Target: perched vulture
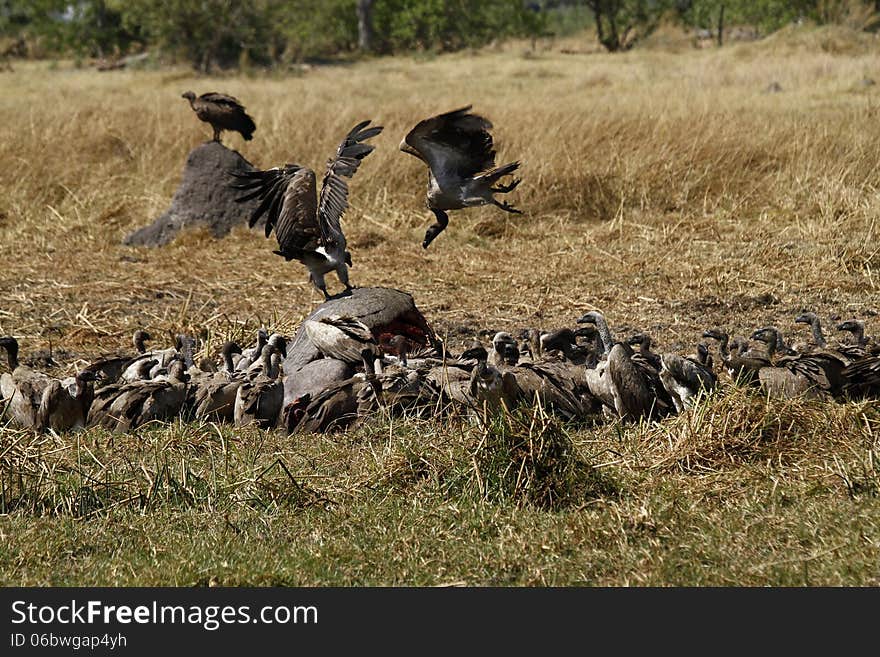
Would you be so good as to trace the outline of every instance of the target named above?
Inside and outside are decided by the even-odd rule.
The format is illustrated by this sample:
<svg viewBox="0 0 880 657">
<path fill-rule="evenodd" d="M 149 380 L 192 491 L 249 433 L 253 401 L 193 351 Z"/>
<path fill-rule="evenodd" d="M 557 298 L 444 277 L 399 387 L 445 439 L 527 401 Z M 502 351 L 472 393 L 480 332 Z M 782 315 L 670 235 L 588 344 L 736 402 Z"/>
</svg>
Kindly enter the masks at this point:
<svg viewBox="0 0 880 657">
<path fill-rule="evenodd" d="M 258 197 L 261 202 L 248 221 L 251 228 L 263 214 L 267 214 L 265 233 L 268 238 L 273 228 L 280 248 L 273 252 L 289 260 L 296 259 L 308 267 L 310 282 L 329 299 L 324 276 L 334 270 L 346 289 L 351 289 L 348 277 L 348 268 L 351 264 L 351 255 L 346 249 L 346 240 L 341 227 L 341 219 L 348 206 L 348 187 L 344 179 L 352 177 L 365 157 L 374 150 L 374 146 L 362 142 L 379 134 L 384 129 L 380 126 L 368 127 L 370 120 L 357 124 L 340 144 L 334 156 L 328 162 L 319 197 L 316 188 L 316 178 L 313 170 L 296 164 L 289 164 L 264 171 L 236 172 L 231 174 L 244 181 L 232 186 L 251 192 L 237 199 L 241 203 Z"/>
<path fill-rule="evenodd" d="M 490 131 L 492 125 L 486 118 L 470 112 L 469 106 L 420 121 L 400 142 L 400 150 L 421 159 L 429 168 L 427 207 L 435 214 L 437 221 L 427 229 L 422 245 L 425 249 L 448 226 L 448 216 L 445 211 L 489 204 L 493 204 L 507 212 L 521 214 L 521 212 L 506 202 L 498 202 L 493 195 L 500 193 L 507 193 L 516 188 L 521 180 L 515 179 L 507 185 L 496 185 L 500 179 L 518 169 L 521 164 L 517 161 L 495 168 L 495 152 Z"/>
<path fill-rule="evenodd" d="M 181 95 L 188 100 L 192 109 L 200 120 L 210 124 L 213 129 L 213 141 L 220 142 L 220 135 L 223 130 L 239 132 L 245 140 L 251 140 L 256 129 L 254 121 L 246 112 L 242 104 L 234 97 L 214 92 L 205 93 L 197 97 L 192 91 L 188 91 Z"/>
</svg>

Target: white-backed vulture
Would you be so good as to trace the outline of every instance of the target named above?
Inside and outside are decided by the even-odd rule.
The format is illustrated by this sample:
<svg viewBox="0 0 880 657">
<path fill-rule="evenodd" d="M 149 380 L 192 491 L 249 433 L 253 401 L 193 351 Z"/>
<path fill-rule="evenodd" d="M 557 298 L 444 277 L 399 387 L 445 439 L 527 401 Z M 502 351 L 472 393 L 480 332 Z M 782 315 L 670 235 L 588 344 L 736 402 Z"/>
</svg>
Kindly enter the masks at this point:
<svg viewBox="0 0 880 657">
<path fill-rule="evenodd" d="M 245 374 L 235 370 L 234 354 L 242 352 L 240 348 L 233 340 L 224 344 L 222 351 L 224 362 L 224 369 L 190 387 L 190 405 L 193 409 L 194 417 L 202 420 L 228 422 L 234 422 L 234 407 L 237 389 L 245 380 Z"/>
<path fill-rule="evenodd" d="M 493 195 L 511 192 L 521 182 L 518 178 L 506 185 L 498 184 L 500 179 L 514 172 L 521 165 L 517 160 L 496 168 L 493 139 L 489 131 L 494 126 L 484 117 L 471 113 L 468 106 L 420 121 L 401 141 L 400 150 L 416 157 L 429 167 L 427 206 L 438 220 L 427 229 L 422 245 L 425 249 L 448 225 L 447 211 L 492 204 L 507 212 L 521 214 L 519 210 L 507 203 L 497 201 Z"/>
<path fill-rule="evenodd" d="M 181 96 L 189 101 L 190 106 L 200 120 L 210 124 L 213 130 L 213 141 L 219 142 L 222 131 L 235 131 L 240 133 L 244 140 L 248 141 L 253 138 L 253 133 L 256 129 L 253 119 L 247 114 L 243 105 L 235 98 L 225 94 L 214 92 L 208 92 L 197 97 L 193 91 L 187 91 Z"/>
<path fill-rule="evenodd" d="M 348 206 L 348 186 L 344 179 L 353 177 L 363 159 L 373 151 L 375 147 L 363 142 L 379 134 L 384 129 L 380 126 L 369 127 L 370 120 L 357 124 L 342 141 L 333 157 L 328 161 L 319 197 L 317 193 L 315 171 L 297 164 L 289 164 L 264 171 L 236 172 L 231 174 L 244 181 L 232 186 L 239 189 L 252 191 L 236 200 L 242 202 L 256 198 L 260 198 L 260 203 L 249 218 L 249 226 L 253 227 L 262 214 L 266 214 L 265 233 L 267 239 L 274 228 L 279 249 L 273 252 L 288 261 L 297 260 L 309 269 L 309 281 L 328 299 L 325 275 L 333 270 L 347 290 L 351 288 L 348 275 L 351 258 L 341 224 L 342 217 Z"/>
<path fill-rule="evenodd" d="M 702 337 L 719 341 L 719 352 L 723 366 L 733 381 L 744 384 L 758 384 L 758 374 L 761 369 L 773 365 L 767 356 L 751 352 L 745 354 L 729 350 L 729 334 L 719 329 L 711 329 L 703 332 Z"/>
<path fill-rule="evenodd" d="M 305 320 L 303 326 L 306 334 L 313 344 L 324 357 L 333 358 L 354 364 L 363 362 L 365 350 L 377 357 L 382 353 L 377 341 L 368 327 L 358 320 L 351 317 L 324 317 L 317 320 Z"/>
<path fill-rule="evenodd" d="M 42 399 L 43 392 L 53 379 L 47 375 L 32 369 L 20 363 L 19 358 L 19 346 L 17 340 L 11 336 L 0 337 L 0 346 L 6 350 L 10 372 L 6 372 L 0 375 L 0 412 L 6 411 L 20 427 L 25 428 L 35 427 L 37 420 L 37 412 Z"/>
<path fill-rule="evenodd" d="M 696 356 L 682 356 L 672 353 L 665 353 L 661 355 L 661 368 L 659 372 L 660 379 L 675 405 L 676 411 L 680 413 L 692 407 L 698 395 L 712 391 L 717 383 L 717 377 L 712 369 L 710 356 L 706 345 L 699 343 Z"/>
<path fill-rule="evenodd" d="M 94 391 L 93 384 L 96 378 L 93 372 L 84 370 L 75 375 L 73 390 L 69 389 L 63 381 L 53 379 L 44 389 L 36 418 L 36 427 L 42 431 L 52 430 L 59 432 L 83 428 L 86 424 L 90 407 L 94 397 Z"/>
</svg>

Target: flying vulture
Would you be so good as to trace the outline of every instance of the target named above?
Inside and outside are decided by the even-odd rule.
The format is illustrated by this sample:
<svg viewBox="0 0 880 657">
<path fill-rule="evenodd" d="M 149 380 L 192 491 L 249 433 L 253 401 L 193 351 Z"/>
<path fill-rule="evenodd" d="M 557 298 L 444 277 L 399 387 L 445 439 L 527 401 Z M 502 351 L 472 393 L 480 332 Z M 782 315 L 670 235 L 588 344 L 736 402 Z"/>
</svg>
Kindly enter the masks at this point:
<svg viewBox="0 0 880 657">
<path fill-rule="evenodd" d="M 516 179 L 506 185 L 497 184 L 501 178 L 514 172 L 521 164 L 517 161 L 496 167 L 492 136 L 489 132 L 493 125 L 486 118 L 470 112 L 471 105 L 421 121 L 409 132 L 400 144 L 400 150 L 418 158 L 429 166 L 429 175 L 426 206 L 435 214 L 437 221 L 427 229 L 422 245 L 425 249 L 448 226 L 448 216 L 445 211 L 489 204 L 493 204 L 507 212 L 521 214 L 519 210 L 506 202 L 498 202 L 493 195 L 511 192 L 521 181 Z"/>
</svg>

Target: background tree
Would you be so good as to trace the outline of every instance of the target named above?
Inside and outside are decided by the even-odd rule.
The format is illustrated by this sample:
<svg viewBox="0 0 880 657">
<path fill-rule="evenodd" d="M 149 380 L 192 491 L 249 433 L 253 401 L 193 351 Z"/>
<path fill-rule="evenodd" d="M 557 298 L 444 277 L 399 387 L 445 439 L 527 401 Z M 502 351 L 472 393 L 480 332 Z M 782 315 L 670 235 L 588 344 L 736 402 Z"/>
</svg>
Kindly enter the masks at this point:
<svg viewBox="0 0 880 657">
<path fill-rule="evenodd" d="M 283 0 L 252 0 L 246 3 L 235 0 L 164 0 L 160 3 L 153 0 L 125 0 L 123 19 L 124 25 L 130 28 L 139 27 L 151 42 L 164 50 L 181 57 L 203 72 L 209 72 L 216 67 L 229 67 L 243 61 L 270 64 L 281 45 L 274 20 L 282 9 L 287 9 Z"/>
<path fill-rule="evenodd" d="M 373 27 L 372 12 L 374 0 L 357 0 L 358 32 L 359 36 L 358 40 L 358 44 L 361 51 L 368 52 L 372 50 L 373 42 Z"/>
<path fill-rule="evenodd" d="M 610 53 L 631 48 L 639 38 L 646 36 L 655 30 L 670 5 L 666 0 L 587 0 L 586 3 L 593 15 L 599 41 Z"/>
</svg>

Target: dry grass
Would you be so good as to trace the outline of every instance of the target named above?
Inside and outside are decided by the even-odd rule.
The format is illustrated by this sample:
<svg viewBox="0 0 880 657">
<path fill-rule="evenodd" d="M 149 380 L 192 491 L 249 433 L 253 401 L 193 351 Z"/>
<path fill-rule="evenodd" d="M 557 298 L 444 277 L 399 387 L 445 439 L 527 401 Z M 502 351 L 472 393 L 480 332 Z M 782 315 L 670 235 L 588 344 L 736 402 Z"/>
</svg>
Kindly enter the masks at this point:
<svg viewBox="0 0 880 657">
<path fill-rule="evenodd" d="M 297 77 L 194 78 L 184 70 L 96 72 L 24 63 L 0 79 L 0 143 L 0 334 L 16 334 L 26 354 L 51 344 L 71 352 L 59 360 L 67 371 L 101 353 L 125 348 L 135 327 L 163 336 L 185 329 L 209 335 L 210 349 L 261 324 L 289 332 L 320 301 L 301 268 L 271 255 L 272 243 L 242 227 L 221 242 L 192 231 L 160 251 L 122 247 L 121 236 L 160 215 L 171 199 L 187 152 L 210 135 L 179 96 L 185 89 L 227 91 L 243 100 L 259 126 L 251 143 L 229 135 L 225 141 L 260 168 L 294 160 L 318 168 L 352 124 L 368 117 L 386 127 L 355 180 L 345 226 L 354 257 L 353 283 L 407 289 L 441 335 L 463 343 L 480 329 L 554 328 L 593 308 L 604 311 L 615 330 L 644 329 L 665 349 L 690 352 L 704 327 L 720 325 L 740 334 L 771 322 L 806 338 L 792 320 L 800 309 L 867 319 L 870 332 L 879 332 L 876 153 L 880 152 L 880 88 L 861 81 L 880 77 L 880 46 L 840 31 L 791 33 L 768 41 L 689 53 L 567 54 L 547 48 L 524 56 L 520 47 L 422 60 L 399 58 L 312 69 Z M 880 539 L 877 406 L 779 402 L 728 386 L 696 411 L 655 425 L 624 427 L 614 423 L 587 430 L 504 421 L 491 431 L 411 420 L 379 422 L 347 435 L 291 440 L 285 436 L 202 425 L 150 428 L 112 440 L 103 432 L 40 438 L 0 427 L 0 472 L 5 510 L 0 568 L 5 583 L 247 583 L 734 584 L 876 584 Z M 523 183 L 512 197 L 527 215 L 511 218 L 489 208 L 459 212 L 427 253 L 419 245 L 431 217 L 423 208 L 424 170 L 396 148 L 403 134 L 422 116 L 468 103 L 493 120 L 500 162 L 521 158 Z M 783 91 L 763 93 L 775 81 Z"/>
</svg>

